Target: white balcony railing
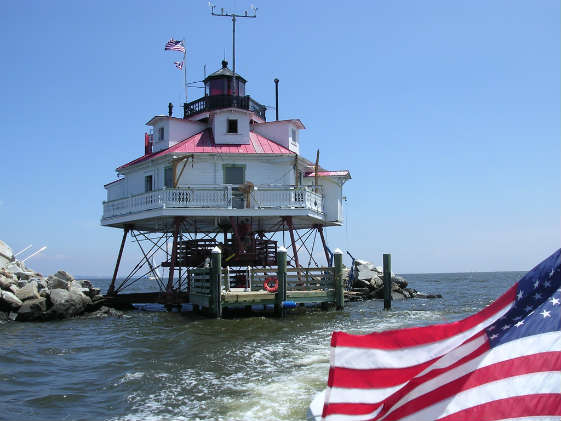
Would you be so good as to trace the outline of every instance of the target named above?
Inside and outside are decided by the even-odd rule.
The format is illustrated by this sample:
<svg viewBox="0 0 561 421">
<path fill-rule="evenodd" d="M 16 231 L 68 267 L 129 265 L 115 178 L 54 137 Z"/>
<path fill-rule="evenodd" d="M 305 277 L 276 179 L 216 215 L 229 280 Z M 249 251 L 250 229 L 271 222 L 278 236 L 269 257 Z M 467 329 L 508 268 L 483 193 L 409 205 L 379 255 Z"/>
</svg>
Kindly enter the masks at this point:
<svg viewBox="0 0 561 421">
<path fill-rule="evenodd" d="M 166 188 L 115 200 L 103 202 L 103 219 L 118 216 L 137 213 L 147 210 L 162 208 L 220 208 L 224 209 L 241 208 L 261 209 L 266 208 L 290 209 L 297 208 L 307 209 L 323 214 L 323 196 L 321 191 L 315 192 L 312 187 L 304 186 L 255 186 L 249 195 L 249 202 L 246 195 L 228 185 L 213 186 L 205 185 L 174 188 Z"/>
</svg>

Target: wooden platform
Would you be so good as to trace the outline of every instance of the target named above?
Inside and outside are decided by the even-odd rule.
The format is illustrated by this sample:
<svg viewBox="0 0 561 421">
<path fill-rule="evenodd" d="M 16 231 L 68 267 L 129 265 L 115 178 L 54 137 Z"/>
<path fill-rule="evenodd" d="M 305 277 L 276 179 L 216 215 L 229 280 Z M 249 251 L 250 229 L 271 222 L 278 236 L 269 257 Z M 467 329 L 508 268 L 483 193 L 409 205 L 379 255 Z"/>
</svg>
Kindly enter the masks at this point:
<svg viewBox="0 0 561 421">
<path fill-rule="evenodd" d="M 129 306 L 133 304 L 145 304 L 149 303 L 170 304 L 194 304 L 205 307 L 209 304 L 208 295 L 182 293 L 171 300 L 167 299 L 163 293 L 159 292 L 148 292 L 144 293 L 137 293 L 119 294 L 115 296 L 104 296 L 104 304 L 108 306 L 115 307 Z M 264 291 L 245 291 L 241 288 L 234 288 L 221 294 L 222 307 L 242 305 L 271 305 L 275 304 L 275 294 Z M 309 291 L 287 291 L 287 300 L 297 303 L 310 303 L 333 302 L 335 298 L 335 291 L 311 290 Z"/>
</svg>

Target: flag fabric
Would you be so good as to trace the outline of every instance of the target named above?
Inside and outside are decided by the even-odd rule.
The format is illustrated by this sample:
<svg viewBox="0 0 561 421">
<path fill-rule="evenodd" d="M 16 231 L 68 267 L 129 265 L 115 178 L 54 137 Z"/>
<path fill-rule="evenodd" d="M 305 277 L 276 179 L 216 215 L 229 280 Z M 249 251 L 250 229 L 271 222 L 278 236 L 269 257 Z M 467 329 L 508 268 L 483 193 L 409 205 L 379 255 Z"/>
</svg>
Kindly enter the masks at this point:
<svg viewBox="0 0 561 421">
<path fill-rule="evenodd" d="M 175 61 L 174 63 L 176 67 L 180 70 L 182 70 L 184 63 L 182 60 L 181 62 Z"/>
<path fill-rule="evenodd" d="M 529 272 L 503 295 L 481 311 L 465 319 L 452 323 L 359 335 L 336 332 L 332 335 L 328 388 L 324 391 L 322 407 L 321 419 L 327 421 L 350 420 L 382 420 L 386 421 L 411 420 L 479 421 L 512 419 L 523 420 L 559 420 L 561 416 L 561 287 L 561 251 L 560 249 Z"/>
<path fill-rule="evenodd" d="M 177 51 L 184 53 L 185 53 L 185 48 L 183 42 L 184 41 L 174 40 L 172 37 L 165 45 L 165 46 L 164 50 L 168 50 Z"/>
</svg>

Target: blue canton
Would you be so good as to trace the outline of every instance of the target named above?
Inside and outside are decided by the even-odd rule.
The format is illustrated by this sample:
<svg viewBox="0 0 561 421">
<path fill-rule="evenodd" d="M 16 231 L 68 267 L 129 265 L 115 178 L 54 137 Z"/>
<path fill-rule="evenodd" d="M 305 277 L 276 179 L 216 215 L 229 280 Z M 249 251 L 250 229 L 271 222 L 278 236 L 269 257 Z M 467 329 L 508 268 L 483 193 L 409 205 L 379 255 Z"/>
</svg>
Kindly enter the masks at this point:
<svg viewBox="0 0 561 421">
<path fill-rule="evenodd" d="M 525 275 L 518 283 L 517 293 L 513 307 L 502 317 L 486 329 L 491 347 L 524 337 L 543 333 L 561 330 L 561 248 Z"/>
</svg>

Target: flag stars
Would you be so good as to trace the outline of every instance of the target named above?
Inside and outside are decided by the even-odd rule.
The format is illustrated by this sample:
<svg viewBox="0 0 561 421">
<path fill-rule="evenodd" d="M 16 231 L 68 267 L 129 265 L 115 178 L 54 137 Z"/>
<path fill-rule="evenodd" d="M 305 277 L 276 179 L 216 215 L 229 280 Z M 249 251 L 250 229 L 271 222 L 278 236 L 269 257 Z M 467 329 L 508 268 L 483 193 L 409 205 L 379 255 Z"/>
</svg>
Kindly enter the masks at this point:
<svg viewBox="0 0 561 421">
<path fill-rule="evenodd" d="M 552 278 L 555 272 L 555 271 L 552 267 L 550 274 L 549 273 L 549 278 Z"/>
<path fill-rule="evenodd" d="M 544 319 L 548 317 L 551 317 L 550 313 L 551 312 L 544 309 L 541 313 L 538 313 L 542 315 Z"/>
<path fill-rule="evenodd" d="M 542 298 L 542 295 L 539 293 L 538 293 L 534 294 L 535 301 L 536 300 L 538 300 Z"/>
<path fill-rule="evenodd" d="M 522 320 L 518 322 L 514 325 L 517 327 L 519 327 L 523 325 L 524 323 L 524 321 Z"/>
<path fill-rule="evenodd" d="M 507 324 L 501 328 L 503 329 L 501 330 L 508 330 L 511 326 Z"/>
<path fill-rule="evenodd" d="M 532 307 L 528 305 L 524 308 L 525 312 L 528 312 L 532 310 Z"/>
<path fill-rule="evenodd" d="M 549 301 L 551 302 L 553 306 L 558 305 L 560 305 L 560 300 L 558 298 L 554 298 L 552 297 Z"/>
<path fill-rule="evenodd" d="M 539 284 L 539 280 L 536 280 L 533 285 L 534 285 L 534 289 L 538 288 Z"/>
<path fill-rule="evenodd" d="M 512 319 L 515 321 L 517 321 L 521 319 L 523 317 L 519 316 L 517 316 Z"/>
<path fill-rule="evenodd" d="M 548 280 L 547 279 L 544 283 L 544 285 L 546 288 L 551 287 L 551 282 Z"/>
<path fill-rule="evenodd" d="M 522 290 L 520 290 L 517 296 L 518 301 L 519 300 L 522 299 L 523 295 L 524 295 Z"/>
<path fill-rule="evenodd" d="M 490 338 L 491 340 L 495 339 L 500 335 L 496 334 L 494 334 L 490 336 Z"/>
<path fill-rule="evenodd" d="M 492 325 L 488 327 L 488 329 L 489 331 L 493 331 L 496 327 L 495 325 Z"/>
</svg>

